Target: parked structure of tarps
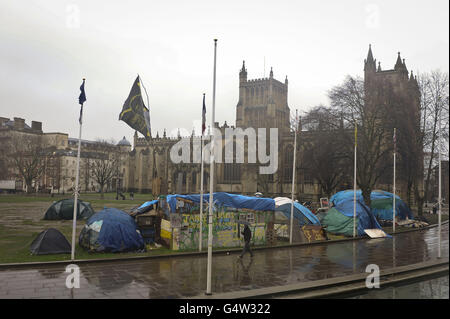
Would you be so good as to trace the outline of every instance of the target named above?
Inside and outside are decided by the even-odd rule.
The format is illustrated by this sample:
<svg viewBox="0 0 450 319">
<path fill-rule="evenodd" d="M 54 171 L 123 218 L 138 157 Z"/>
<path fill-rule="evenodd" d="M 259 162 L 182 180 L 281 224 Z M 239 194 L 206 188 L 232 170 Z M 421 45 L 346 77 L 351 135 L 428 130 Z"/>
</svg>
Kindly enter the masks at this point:
<svg viewBox="0 0 450 319">
<path fill-rule="evenodd" d="M 249 209 L 257 211 L 275 211 L 275 201 L 271 198 L 264 198 L 233 194 L 222 192 L 218 192 L 213 195 L 214 206 L 219 207 L 223 207 L 239 209 Z M 177 194 L 173 195 L 167 195 L 167 201 L 168 205 L 172 213 L 176 211 L 176 206 L 177 198 L 185 199 L 191 201 L 195 203 L 200 203 L 200 195 L 196 194 L 192 195 L 180 195 Z M 204 203 L 209 203 L 209 193 L 203 195 L 203 199 Z"/>
<path fill-rule="evenodd" d="M 381 220 L 392 220 L 393 210 L 393 194 L 389 192 L 380 190 L 374 190 L 371 194 L 371 211 L 373 215 L 377 218 Z M 407 218 L 409 219 L 413 219 L 413 215 L 411 210 L 409 208 L 401 198 L 396 194 L 396 219 L 403 220 Z M 335 205 L 342 201 L 346 201 L 350 199 L 353 201 L 354 194 L 354 190 L 347 190 L 336 193 L 332 196 L 330 200 Z M 358 200 L 363 201 L 362 191 L 357 189 L 356 194 Z"/>
<path fill-rule="evenodd" d="M 71 246 L 70 244 L 61 232 L 53 228 L 48 229 L 43 231 L 35 238 L 30 247 L 31 254 L 35 255 L 56 254 L 71 254 Z"/>
<path fill-rule="evenodd" d="M 338 200 L 332 201 L 334 206 L 329 210 L 322 220 L 322 224 L 328 232 L 348 236 L 353 236 L 353 224 L 354 204 L 353 197 L 343 197 Z M 357 197 L 356 204 L 356 232 L 357 236 L 364 236 L 365 234 L 364 229 L 382 229 L 375 217 L 371 212 L 371 211 L 365 204 L 363 200 Z"/>
<path fill-rule="evenodd" d="M 320 226 L 320 221 L 309 209 L 297 202 L 294 202 L 294 208 L 293 213 L 294 219 L 298 220 L 299 226 L 308 225 L 315 225 Z M 291 209 L 292 203 L 291 199 L 284 197 L 278 197 L 274 199 L 275 203 L 275 209 L 276 213 L 275 217 L 278 219 L 280 216 L 279 212 L 283 214 L 285 219 L 289 220 L 291 215 Z"/>
<path fill-rule="evenodd" d="M 44 216 L 44 220 L 73 220 L 74 203 L 74 199 L 63 199 L 53 203 L 47 210 Z M 77 219 L 87 219 L 91 217 L 95 212 L 91 206 L 90 203 L 78 200 L 77 209 Z"/>
<path fill-rule="evenodd" d="M 104 208 L 103 210 L 93 215 L 87 222 L 85 226 L 82 230 L 79 237 L 79 245 L 84 248 L 90 251 L 103 252 L 117 252 L 136 251 L 145 249 L 144 241 L 141 235 L 138 231 L 133 217 L 120 210 L 113 208 Z"/>
</svg>

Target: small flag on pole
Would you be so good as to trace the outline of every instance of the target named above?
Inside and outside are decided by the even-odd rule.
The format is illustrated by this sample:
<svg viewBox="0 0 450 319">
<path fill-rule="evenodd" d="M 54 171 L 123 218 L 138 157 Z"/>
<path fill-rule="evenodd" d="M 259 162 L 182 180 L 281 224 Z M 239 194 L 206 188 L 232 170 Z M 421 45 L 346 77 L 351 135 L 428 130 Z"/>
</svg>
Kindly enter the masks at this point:
<svg viewBox="0 0 450 319">
<path fill-rule="evenodd" d="M 83 104 L 86 100 L 85 90 L 84 87 L 85 83 L 85 79 L 83 77 L 83 81 L 80 87 L 80 90 L 81 92 L 79 96 L 79 104 L 82 105 L 83 105 Z"/>
<path fill-rule="evenodd" d="M 151 138 L 149 109 L 145 106 L 142 98 L 141 91 L 141 85 L 139 76 L 137 76 L 129 95 L 125 102 L 123 106 L 122 112 L 120 113 L 119 120 L 121 120 L 128 124 L 129 126 L 138 131 L 148 140 Z"/>
<path fill-rule="evenodd" d="M 202 118 L 202 134 L 203 136 L 205 129 L 206 131 L 206 111 L 205 98 L 205 94 L 203 94 L 203 101 Z"/>
<path fill-rule="evenodd" d="M 81 105 L 80 112 L 79 123 L 82 124 L 82 119 L 83 105 L 86 100 L 86 96 L 84 87 L 85 85 L 85 80 L 83 77 L 83 81 L 80 87 L 80 90 L 81 92 L 79 96 L 79 104 Z"/>
</svg>

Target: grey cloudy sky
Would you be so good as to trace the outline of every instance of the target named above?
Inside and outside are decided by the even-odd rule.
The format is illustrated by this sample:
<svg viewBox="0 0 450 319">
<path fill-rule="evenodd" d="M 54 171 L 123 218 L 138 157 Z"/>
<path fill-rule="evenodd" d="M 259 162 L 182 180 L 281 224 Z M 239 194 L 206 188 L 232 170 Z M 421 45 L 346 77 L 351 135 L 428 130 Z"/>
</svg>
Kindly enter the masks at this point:
<svg viewBox="0 0 450 319">
<path fill-rule="evenodd" d="M 416 73 L 439 69 L 449 72 L 449 2 L 445 0 L 415 1 L 369 1 L 357 0 L 335 1 L 210 1 L 88 1 L 80 0 L 14 1 L 2 0 L 0 4 L 0 85 L 1 117 L 25 117 L 27 124 L 33 120 L 42 121 L 44 132 L 63 132 L 72 137 L 78 137 L 78 95 L 82 78 L 86 77 L 86 96 L 83 139 L 105 138 L 118 140 L 125 136 L 131 141 L 134 131 L 117 118 L 138 72 L 149 94 L 152 130 L 154 135 L 166 128 L 169 134 L 179 126 L 191 132 L 194 125 L 200 129 L 202 93 L 206 93 L 208 122 L 211 113 L 213 62 L 213 39 L 218 37 L 216 107 L 216 121 L 235 124 L 235 109 L 238 99 L 238 72 L 245 59 L 249 78 L 260 78 L 267 75 L 272 65 L 275 78 L 283 81 L 287 74 L 289 81 L 289 105 L 292 112 L 297 107 L 301 113 L 320 103 L 328 104 L 327 92 L 331 87 L 342 82 L 347 74 L 363 76 L 363 61 L 371 42 L 374 55 L 384 69 L 394 68 L 398 50 L 406 60 L 407 67 Z"/>
</svg>

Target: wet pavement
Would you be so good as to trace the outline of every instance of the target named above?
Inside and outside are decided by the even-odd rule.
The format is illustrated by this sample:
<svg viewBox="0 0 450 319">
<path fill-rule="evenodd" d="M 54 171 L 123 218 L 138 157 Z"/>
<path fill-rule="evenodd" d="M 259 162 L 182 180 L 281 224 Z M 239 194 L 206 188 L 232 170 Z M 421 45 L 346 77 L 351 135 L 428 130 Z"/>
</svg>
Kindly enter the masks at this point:
<svg viewBox="0 0 450 319">
<path fill-rule="evenodd" d="M 400 234 L 390 238 L 364 240 L 287 248 L 256 250 L 252 259 L 248 254 L 241 260 L 237 259 L 238 254 L 222 255 L 213 255 L 212 274 L 212 294 L 277 286 L 349 275 L 364 272 L 368 264 L 378 264 L 380 270 L 417 263 L 437 258 L 437 242 L 438 227 Z M 186 298 L 203 295 L 206 289 L 207 256 L 170 257 L 142 260 L 80 264 L 80 289 L 66 289 L 66 280 L 65 265 L 57 265 L 18 269 L 0 269 L 0 299 L 5 298 Z M 442 226 L 441 243 L 441 257 L 448 257 L 449 253 L 448 239 L 449 227 L 447 223 Z"/>
</svg>

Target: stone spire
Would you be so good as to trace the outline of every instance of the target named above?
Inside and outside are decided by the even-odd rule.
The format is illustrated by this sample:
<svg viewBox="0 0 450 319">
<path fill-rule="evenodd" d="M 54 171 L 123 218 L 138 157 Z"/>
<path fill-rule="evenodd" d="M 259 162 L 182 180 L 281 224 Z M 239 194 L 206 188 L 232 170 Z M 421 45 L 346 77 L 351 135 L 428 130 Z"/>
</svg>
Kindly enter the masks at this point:
<svg viewBox="0 0 450 319">
<path fill-rule="evenodd" d="M 271 66 L 270 75 L 269 74 L 270 78 L 273 78 L 273 70 Z"/>
<path fill-rule="evenodd" d="M 375 72 L 376 70 L 376 60 L 373 58 L 373 54 L 371 48 L 371 44 L 369 44 L 369 49 L 367 57 L 364 61 L 365 62 L 364 71 L 370 71 Z"/>
<path fill-rule="evenodd" d="M 371 48 L 371 44 L 369 44 L 369 49 L 366 61 L 369 63 L 375 62 L 374 61 L 374 60 Z"/>
<path fill-rule="evenodd" d="M 398 55 L 396 63 L 394 68 L 395 70 L 399 70 L 403 68 L 404 65 L 403 64 L 400 54 L 400 52 L 398 52 Z"/>
<path fill-rule="evenodd" d="M 245 67 L 245 61 L 244 59 L 239 75 L 240 82 L 246 82 L 247 80 L 247 71 Z"/>
</svg>

